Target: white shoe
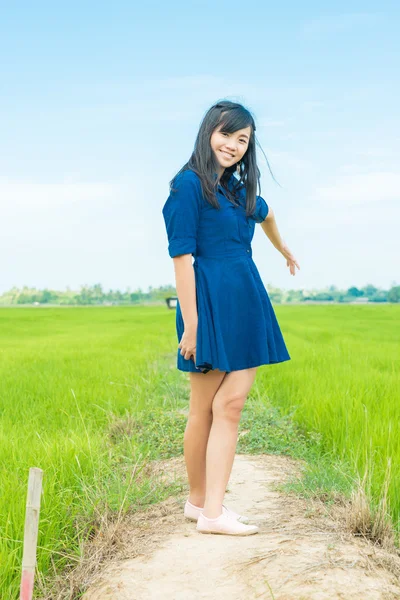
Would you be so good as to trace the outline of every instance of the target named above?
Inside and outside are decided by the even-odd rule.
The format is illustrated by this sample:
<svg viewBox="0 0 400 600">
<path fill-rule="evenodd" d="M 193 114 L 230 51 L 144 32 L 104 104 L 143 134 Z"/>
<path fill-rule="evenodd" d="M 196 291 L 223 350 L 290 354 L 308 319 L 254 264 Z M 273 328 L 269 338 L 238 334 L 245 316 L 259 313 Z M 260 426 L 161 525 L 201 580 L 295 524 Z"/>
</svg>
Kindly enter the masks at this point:
<svg viewBox="0 0 400 600">
<path fill-rule="evenodd" d="M 203 510 L 203 508 L 194 505 L 187 500 L 185 504 L 184 511 L 184 516 L 189 519 L 193 521 L 197 521 L 199 516 Z M 222 505 L 222 511 L 228 514 L 233 518 L 243 523 L 248 523 L 250 519 L 237 513 L 233 511 L 224 505 Z"/>
<path fill-rule="evenodd" d="M 258 533 L 259 529 L 256 525 L 248 525 L 241 523 L 227 514 L 226 512 L 222 512 L 218 518 L 213 519 L 209 519 L 203 515 L 203 513 L 200 514 L 197 522 L 196 530 L 205 534 L 220 534 L 242 536 L 252 535 L 253 534 Z"/>
</svg>

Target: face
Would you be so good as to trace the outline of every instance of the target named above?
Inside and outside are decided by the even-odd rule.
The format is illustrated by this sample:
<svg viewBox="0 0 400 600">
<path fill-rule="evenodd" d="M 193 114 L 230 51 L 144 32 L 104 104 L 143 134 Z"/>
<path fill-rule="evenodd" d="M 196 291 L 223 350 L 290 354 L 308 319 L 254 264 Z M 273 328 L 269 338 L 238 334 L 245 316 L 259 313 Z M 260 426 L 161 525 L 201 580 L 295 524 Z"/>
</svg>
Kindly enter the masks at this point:
<svg viewBox="0 0 400 600">
<path fill-rule="evenodd" d="M 248 147 L 251 131 L 251 127 L 249 126 L 232 133 L 226 133 L 218 127 L 211 135 L 210 144 L 218 163 L 219 169 L 219 175 L 222 175 L 225 169 L 234 165 L 243 157 Z"/>
</svg>

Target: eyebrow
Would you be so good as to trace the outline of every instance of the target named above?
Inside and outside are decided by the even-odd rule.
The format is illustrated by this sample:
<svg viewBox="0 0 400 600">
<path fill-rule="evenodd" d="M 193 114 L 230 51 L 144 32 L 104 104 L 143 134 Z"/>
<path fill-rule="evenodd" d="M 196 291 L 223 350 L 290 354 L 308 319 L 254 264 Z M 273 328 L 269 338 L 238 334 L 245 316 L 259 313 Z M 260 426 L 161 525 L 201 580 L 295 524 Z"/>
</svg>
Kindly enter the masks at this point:
<svg viewBox="0 0 400 600">
<path fill-rule="evenodd" d="M 248 139 L 249 139 L 249 136 L 246 134 L 242 134 L 238 137 L 244 137 Z M 225 132 L 224 128 L 223 127 L 218 130 L 220 132 Z"/>
</svg>

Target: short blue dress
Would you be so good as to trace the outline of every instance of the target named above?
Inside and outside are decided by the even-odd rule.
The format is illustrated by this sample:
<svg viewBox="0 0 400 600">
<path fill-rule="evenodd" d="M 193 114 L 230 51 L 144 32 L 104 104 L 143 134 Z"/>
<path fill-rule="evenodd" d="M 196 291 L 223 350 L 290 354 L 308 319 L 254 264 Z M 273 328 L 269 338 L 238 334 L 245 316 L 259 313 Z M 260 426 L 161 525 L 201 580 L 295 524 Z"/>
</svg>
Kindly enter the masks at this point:
<svg viewBox="0 0 400 600">
<path fill-rule="evenodd" d="M 215 369 L 227 372 L 291 360 L 268 295 L 252 257 L 251 243 L 256 223 L 261 223 L 268 215 L 268 205 L 261 196 L 256 196 L 256 209 L 253 217 L 246 217 L 246 188 L 241 186 L 237 206 L 225 194 L 221 185 L 216 192 L 221 209 L 214 208 L 203 195 L 199 176 L 189 168 L 178 175 L 173 186 L 176 192 L 171 192 L 162 209 L 168 240 L 168 251 L 170 257 L 191 253 L 194 257 L 194 265 L 198 321 L 196 347 L 196 365 L 193 358 L 185 359 L 177 349 L 177 368 L 182 371 L 206 373 Z M 180 306 L 178 300 L 176 310 L 176 331 L 179 344 L 185 329 Z M 237 180 L 232 174 L 228 184 L 230 191 Z"/>
</svg>

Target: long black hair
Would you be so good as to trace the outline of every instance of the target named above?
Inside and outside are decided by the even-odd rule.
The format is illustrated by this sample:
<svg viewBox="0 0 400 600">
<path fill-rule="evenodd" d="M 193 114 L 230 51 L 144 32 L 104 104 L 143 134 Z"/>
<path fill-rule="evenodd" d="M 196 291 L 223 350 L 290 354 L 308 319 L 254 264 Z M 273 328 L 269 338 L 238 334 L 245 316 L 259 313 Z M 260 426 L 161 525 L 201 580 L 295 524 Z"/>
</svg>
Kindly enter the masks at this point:
<svg viewBox="0 0 400 600">
<path fill-rule="evenodd" d="M 247 216 L 253 215 L 256 205 L 256 194 L 261 195 L 260 173 L 256 159 L 256 144 L 260 147 L 266 159 L 269 170 L 274 179 L 268 160 L 255 135 L 256 128 L 255 121 L 250 111 L 240 104 L 227 100 L 223 100 L 216 103 L 207 111 L 201 123 L 197 136 L 193 152 L 189 160 L 174 177 L 169 183 L 172 190 L 175 178 L 182 172 L 189 169 L 193 170 L 200 178 L 203 194 L 210 204 L 216 208 L 220 208 L 216 195 L 218 185 L 222 186 L 227 196 L 232 202 L 236 202 L 239 188 L 244 185 L 246 189 L 246 212 Z M 218 168 L 218 164 L 211 147 L 210 140 L 214 130 L 218 128 L 224 133 L 232 133 L 250 126 L 251 130 L 248 147 L 240 162 L 240 176 L 237 177 L 233 187 L 229 188 L 228 183 L 231 177 L 237 170 L 237 163 L 225 169 L 223 175 L 215 177 Z"/>
</svg>

